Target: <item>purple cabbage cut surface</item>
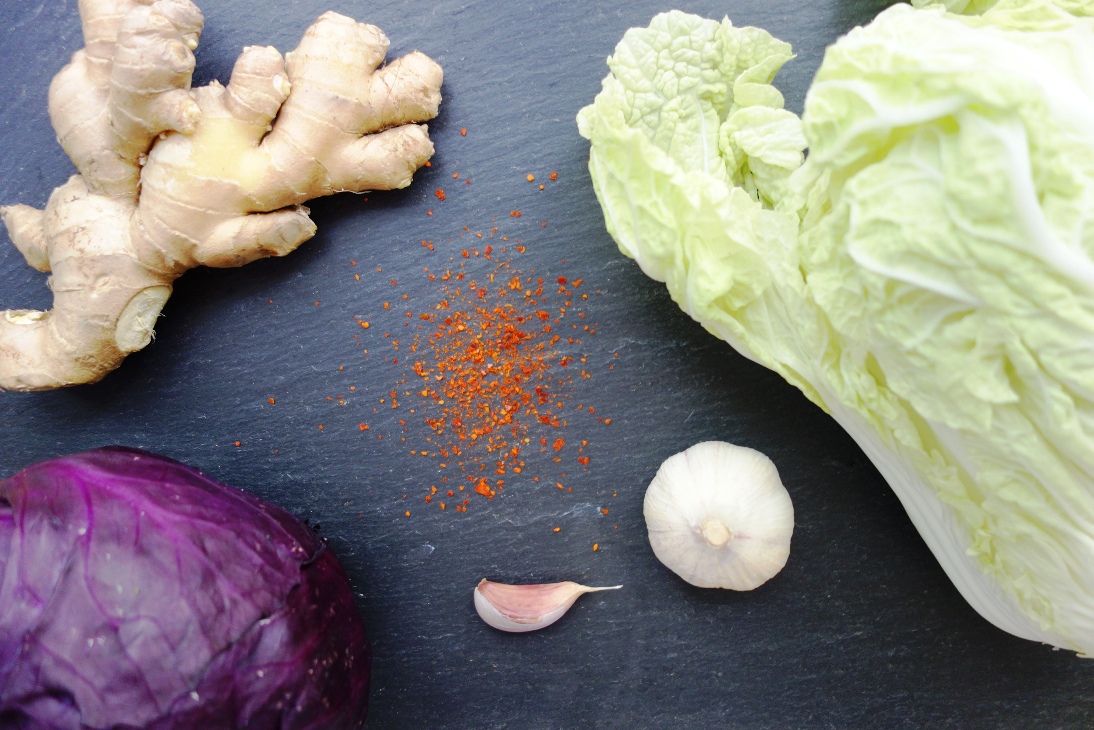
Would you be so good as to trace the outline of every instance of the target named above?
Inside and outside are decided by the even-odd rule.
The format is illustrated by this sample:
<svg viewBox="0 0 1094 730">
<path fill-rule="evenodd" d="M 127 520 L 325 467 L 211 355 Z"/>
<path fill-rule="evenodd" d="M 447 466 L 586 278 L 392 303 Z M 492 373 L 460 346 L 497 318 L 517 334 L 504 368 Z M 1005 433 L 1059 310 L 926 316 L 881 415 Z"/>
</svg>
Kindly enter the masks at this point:
<svg viewBox="0 0 1094 730">
<path fill-rule="evenodd" d="M 40 463 L 0 483 L 0 728 L 78 730 L 96 728 L 174 730 L 336 730 L 361 726 L 366 712 L 371 655 L 348 580 L 334 556 L 310 530 L 284 510 L 217 482 L 178 462 L 133 449 L 107 448 Z"/>
</svg>

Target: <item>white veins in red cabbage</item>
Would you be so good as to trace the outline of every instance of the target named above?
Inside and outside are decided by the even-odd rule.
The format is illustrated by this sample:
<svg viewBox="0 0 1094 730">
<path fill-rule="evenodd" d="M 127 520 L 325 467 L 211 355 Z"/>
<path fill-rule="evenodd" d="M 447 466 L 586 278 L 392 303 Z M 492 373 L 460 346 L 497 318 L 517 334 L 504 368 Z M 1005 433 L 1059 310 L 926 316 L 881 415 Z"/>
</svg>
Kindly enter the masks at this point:
<svg viewBox="0 0 1094 730">
<path fill-rule="evenodd" d="M 339 563 L 323 542 L 289 513 L 255 497 L 212 480 L 193 469 L 163 457 L 131 449 L 107 448 L 43 462 L 0 482 L 0 727 L 69 730 L 112 728 L 174 730 L 227 727 L 249 730 L 334 730 L 361 726 L 366 712 L 371 654 L 351 588 Z"/>
</svg>

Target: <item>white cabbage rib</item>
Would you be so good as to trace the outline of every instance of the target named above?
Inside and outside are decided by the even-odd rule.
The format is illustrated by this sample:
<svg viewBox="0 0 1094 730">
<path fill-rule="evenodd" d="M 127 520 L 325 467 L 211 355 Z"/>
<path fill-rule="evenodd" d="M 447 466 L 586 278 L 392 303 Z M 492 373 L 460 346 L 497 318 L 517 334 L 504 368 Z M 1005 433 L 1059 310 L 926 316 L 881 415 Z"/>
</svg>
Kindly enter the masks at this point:
<svg viewBox="0 0 1094 730">
<path fill-rule="evenodd" d="M 778 372 L 831 414 L 853 436 L 895 491 L 930 548 L 967 601 L 990 622 L 1015 635 L 1094 655 L 1094 19 L 1067 12 L 1064 0 L 963 4 L 975 17 L 896 5 L 830 47 L 807 98 L 802 121 L 785 111 L 770 79 L 791 56 L 789 47 L 763 32 L 673 12 L 625 35 L 600 94 L 578 117 L 581 134 L 591 140 L 590 170 L 610 234 L 650 277 L 666 282 L 674 302 L 741 353 Z"/>
</svg>

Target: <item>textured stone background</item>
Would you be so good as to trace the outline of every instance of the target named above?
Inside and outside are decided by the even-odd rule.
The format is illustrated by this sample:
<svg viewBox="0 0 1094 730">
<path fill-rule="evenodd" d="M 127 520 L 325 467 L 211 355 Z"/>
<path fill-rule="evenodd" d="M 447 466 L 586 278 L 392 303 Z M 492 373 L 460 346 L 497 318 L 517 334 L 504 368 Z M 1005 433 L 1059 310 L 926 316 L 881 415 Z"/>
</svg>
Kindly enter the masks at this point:
<svg viewBox="0 0 1094 730">
<path fill-rule="evenodd" d="M 317 14 L 329 8 L 381 26 L 391 38 L 393 56 L 418 48 L 446 68 L 442 113 L 430 128 L 439 153 L 407 191 L 321 200 L 311 205 L 320 234 L 292 256 L 235 270 L 196 270 L 181 278 L 160 322 L 157 340 L 98 385 L 40 394 L 0 394 L 0 477 L 41 459 L 106 444 L 140 446 L 181 460 L 293 510 L 329 538 L 358 590 L 376 652 L 370 728 L 1053 727 L 1088 726 L 1094 711 L 1094 664 L 1004 634 L 973 613 L 946 579 L 884 482 L 848 436 L 780 378 L 743 359 L 679 312 L 664 290 L 619 253 L 605 232 L 586 169 L 587 143 L 577 135 L 574 114 L 598 92 L 607 57 L 624 31 L 671 7 L 646 0 L 612 3 L 313 0 L 204 0 L 206 23 L 195 84 L 226 77 L 242 46 L 267 43 L 288 51 Z M 401 327 L 399 305 L 384 313 L 394 277 L 413 304 L 437 297 L 421 268 L 443 266 L 475 233 L 495 225 L 528 246 L 520 264 L 545 276 L 584 277 L 588 317 L 599 325 L 584 347 L 592 377 L 577 384 L 574 396 L 613 420 L 611 426 L 574 419 L 567 436 L 589 439 L 590 468 L 569 470 L 572 493 L 514 478 L 499 499 L 475 501 L 466 516 L 422 503 L 426 487 L 438 481 L 437 461 L 407 455 L 422 427 L 401 433 L 398 412 L 372 411 L 402 372 L 378 338 L 384 327 Z M 694 589 L 660 566 L 648 547 L 641 512 L 643 491 L 662 459 L 696 442 L 716 438 L 759 448 L 774 459 L 795 502 L 797 524 L 790 562 L 777 578 L 749 595 Z M 81 44 L 75 2 L 0 2 L 0 203 L 42 204 L 73 169 L 53 139 L 45 107 L 49 79 Z M 825 46 L 888 3 L 871 1 L 694 0 L 675 7 L 766 29 L 793 44 L 799 56 L 777 78 L 791 109 L 798 111 Z M 571 579 L 625 589 L 586 597 L 560 623 L 532 635 L 502 635 L 478 621 L 470 591 L 483 576 L 512 581 Z M 7 244 L 0 246 L 0 308 L 50 306 L 44 280 Z M 541 193 L 523 177 L 555 170 L 560 178 Z M 356 315 L 374 323 L 363 336 Z M 440 186 L 449 191 L 442 204 L 432 194 Z M 473 184 L 452 184 L 453 171 Z"/>
</svg>

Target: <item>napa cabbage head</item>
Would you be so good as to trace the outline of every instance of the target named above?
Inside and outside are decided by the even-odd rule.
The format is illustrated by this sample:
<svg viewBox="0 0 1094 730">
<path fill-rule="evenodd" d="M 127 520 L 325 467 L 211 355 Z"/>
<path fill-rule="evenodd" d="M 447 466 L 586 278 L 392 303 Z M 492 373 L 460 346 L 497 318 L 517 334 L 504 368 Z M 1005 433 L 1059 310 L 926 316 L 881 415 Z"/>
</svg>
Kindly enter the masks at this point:
<svg viewBox="0 0 1094 730">
<path fill-rule="evenodd" d="M 771 81 L 792 50 L 763 31 L 673 12 L 657 16 L 648 28 L 629 30 L 611 58 L 601 93 L 578 115 L 579 132 L 590 141 L 590 173 L 610 234 L 649 276 L 666 283 L 673 299 L 691 316 L 746 356 L 780 373 L 847 429 L 889 482 L 945 571 L 973 607 L 998 627 L 1022 637 L 1094 655 L 1094 72 L 1094 23 L 1077 0 L 971 2 L 956 7 L 895 5 L 830 46 L 807 96 L 802 119 L 788 112 Z"/>
</svg>

